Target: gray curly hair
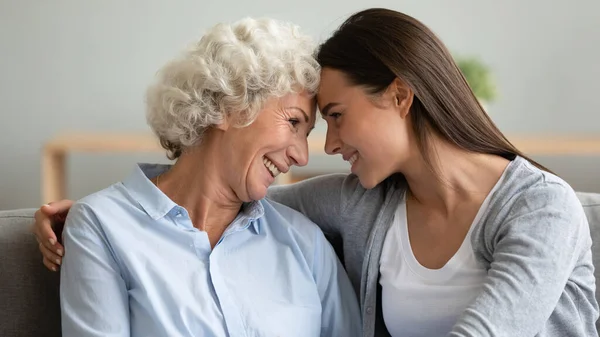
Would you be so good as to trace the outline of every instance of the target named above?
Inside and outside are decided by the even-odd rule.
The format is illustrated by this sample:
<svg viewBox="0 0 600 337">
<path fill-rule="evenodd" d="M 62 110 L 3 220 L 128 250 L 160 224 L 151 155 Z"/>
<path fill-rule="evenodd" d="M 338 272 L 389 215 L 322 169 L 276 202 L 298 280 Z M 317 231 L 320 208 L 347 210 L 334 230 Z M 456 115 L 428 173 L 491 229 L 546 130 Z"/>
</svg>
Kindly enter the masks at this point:
<svg viewBox="0 0 600 337">
<path fill-rule="evenodd" d="M 206 130 L 212 126 L 220 124 L 227 118 L 238 128 L 252 124 L 267 99 L 305 90 L 314 95 L 319 84 L 320 67 L 314 57 L 315 46 L 309 36 L 301 33 L 296 25 L 267 18 L 259 19 L 246 18 L 231 24 L 219 24 L 211 28 L 207 33 L 179 58 L 168 63 L 158 72 L 157 81 L 147 89 L 147 122 L 167 152 L 167 158 L 177 159 L 185 148 L 199 144 Z"/>
</svg>

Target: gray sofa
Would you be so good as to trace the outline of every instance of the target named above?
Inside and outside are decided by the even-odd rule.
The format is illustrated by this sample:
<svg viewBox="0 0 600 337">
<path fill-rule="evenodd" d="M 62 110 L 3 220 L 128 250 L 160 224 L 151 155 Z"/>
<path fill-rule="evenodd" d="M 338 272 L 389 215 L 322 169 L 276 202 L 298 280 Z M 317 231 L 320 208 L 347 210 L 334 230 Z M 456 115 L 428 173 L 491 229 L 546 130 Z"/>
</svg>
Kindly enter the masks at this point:
<svg viewBox="0 0 600 337">
<path fill-rule="evenodd" d="M 0 337 L 57 337 L 61 335 L 60 330 L 59 296 L 58 292 L 59 274 L 51 272 L 45 269 L 34 237 L 29 231 L 29 227 L 33 220 L 34 209 L 0 211 Z M 585 210 L 590 224 L 592 237 L 594 242 L 593 249 L 594 261 L 600 261 L 600 194 L 578 193 Z M 600 267 L 595 272 L 597 281 L 600 285 Z"/>
</svg>

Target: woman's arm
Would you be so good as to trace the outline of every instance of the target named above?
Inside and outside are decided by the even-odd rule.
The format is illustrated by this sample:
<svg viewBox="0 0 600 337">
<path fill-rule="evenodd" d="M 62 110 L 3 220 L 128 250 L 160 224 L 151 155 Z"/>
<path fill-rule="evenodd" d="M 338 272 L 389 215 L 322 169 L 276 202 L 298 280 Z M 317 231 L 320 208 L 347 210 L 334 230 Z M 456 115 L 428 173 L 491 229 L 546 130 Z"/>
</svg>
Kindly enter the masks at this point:
<svg viewBox="0 0 600 337">
<path fill-rule="evenodd" d="M 492 253 L 490 267 L 482 292 L 466 310 L 459 319 L 449 335 L 453 337 L 512 336 L 535 336 L 541 331 L 557 306 L 569 279 L 577 264 L 579 273 L 578 284 L 571 285 L 584 298 L 576 306 L 584 323 L 593 326 L 598 316 L 597 304 L 592 291 L 585 292 L 595 287 L 591 257 L 591 239 L 585 214 L 574 192 L 567 187 L 559 184 L 551 183 L 523 192 L 514 203 L 506 219 L 494 230 L 486 230 L 485 241 Z"/>
<path fill-rule="evenodd" d="M 302 213 L 315 223 L 329 236 L 335 236 L 339 235 L 339 228 L 346 205 L 348 197 L 357 187 L 357 183 L 356 179 L 351 179 L 347 174 L 328 174 L 304 180 L 297 183 L 286 185 L 280 185 L 269 188 L 268 198 L 292 208 Z"/>
<path fill-rule="evenodd" d="M 61 273 L 60 294 L 62 321 L 62 334 L 66 337 L 121 337 L 130 336 L 128 294 L 126 284 L 119 267 L 101 228 L 98 220 L 87 205 L 79 203 L 75 203 L 69 212 L 65 225 L 64 234 L 64 248 L 70 253 L 64 257 Z"/>
</svg>

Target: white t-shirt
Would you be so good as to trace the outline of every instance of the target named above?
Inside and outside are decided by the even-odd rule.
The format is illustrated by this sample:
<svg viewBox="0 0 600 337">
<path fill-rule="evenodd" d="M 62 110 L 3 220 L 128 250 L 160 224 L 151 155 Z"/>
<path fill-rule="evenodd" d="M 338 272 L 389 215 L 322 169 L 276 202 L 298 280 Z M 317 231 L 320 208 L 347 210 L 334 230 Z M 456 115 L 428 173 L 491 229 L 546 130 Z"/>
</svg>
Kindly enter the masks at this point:
<svg viewBox="0 0 600 337">
<path fill-rule="evenodd" d="M 446 336 L 455 324 L 459 316 L 473 300 L 482 288 L 486 272 L 476 261 L 471 244 L 471 232 L 488 206 L 490 196 L 496 188 L 494 188 L 485 199 L 476 216 L 463 242 L 457 252 L 442 268 L 434 270 L 422 266 L 414 256 L 410 243 L 407 225 L 406 202 L 401 203 L 395 214 L 393 222 L 386 235 L 380 261 L 380 283 L 382 287 L 382 307 L 384 320 L 389 333 L 394 337 L 429 337 Z"/>
</svg>

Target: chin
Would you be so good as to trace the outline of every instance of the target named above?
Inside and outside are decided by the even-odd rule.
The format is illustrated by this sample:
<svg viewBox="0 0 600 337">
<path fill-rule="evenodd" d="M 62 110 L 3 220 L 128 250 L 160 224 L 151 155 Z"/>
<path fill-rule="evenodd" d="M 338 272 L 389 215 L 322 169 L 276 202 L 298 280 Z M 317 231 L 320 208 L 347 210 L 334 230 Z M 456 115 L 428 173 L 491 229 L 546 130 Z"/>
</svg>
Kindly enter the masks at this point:
<svg viewBox="0 0 600 337">
<path fill-rule="evenodd" d="M 366 189 L 370 189 L 374 188 L 382 182 L 382 181 L 386 179 L 384 178 L 381 179 L 375 176 L 371 175 L 366 175 L 362 174 L 364 175 L 357 175 L 360 183 L 362 187 Z"/>
<path fill-rule="evenodd" d="M 268 186 L 252 186 L 248 191 L 248 196 L 250 199 L 250 201 L 255 201 L 260 200 L 266 197 L 268 189 Z"/>
<path fill-rule="evenodd" d="M 359 181 L 362 187 L 366 189 L 371 189 L 377 186 L 378 182 L 373 179 L 369 178 L 364 178 L 360 176 L 358 177 Z"/>
</svg>

